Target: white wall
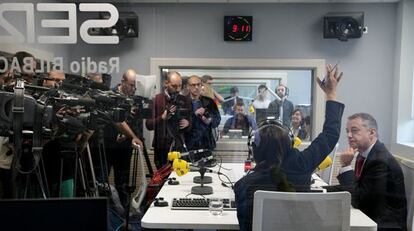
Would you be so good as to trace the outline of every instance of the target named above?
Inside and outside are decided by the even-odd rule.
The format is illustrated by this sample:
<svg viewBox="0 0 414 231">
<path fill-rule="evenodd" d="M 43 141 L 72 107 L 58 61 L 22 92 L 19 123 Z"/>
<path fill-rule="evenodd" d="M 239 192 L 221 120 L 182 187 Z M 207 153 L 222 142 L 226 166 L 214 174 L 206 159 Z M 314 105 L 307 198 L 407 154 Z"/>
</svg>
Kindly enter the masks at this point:
<svg viewBox="0 0 414 231">
<path fill-rule="evenodd" d="M 414 1 L 405 0 L 399 4 L 398 12 L 398 30 L 396 44 L 395 75 L 393 100 L 392 127 L 392 152 L 406 158 L 414 159 L 414 120 L 411 118 L 413 93 L 414 69 L 414 15 Z"/>
<path fill-rule="evenodd" d="M 376 3 L 374 4 L 189 4 L 141 4 L 121 5 L 121 10 L 135 11 L 139 15 L 140 37 L 136 39 L 126 39 L 117 46 L 104 45 L 98 46 L 93 46 L 81 43 L 70 47 L 70 56 L 72 60 L 84 56 L 95 56 L 104 59 L 113 56 L 121 56 L 121 70 L 131 67 L 144 74 L 149 73 L 150 57 L 217 58 L 323 58 L 329 63 L 341 62 L 340 68 L 345 72 L 338 94 L 338 99 L 346 104 L 344 118 L 356 112 L 368 112 L 377 118 L 382 141 L 389 145 L 391 141 L 392 97 L 392 88 L 394 81 L 394 67 L 396 36 L 397 14 L 398 3 Z M 335 11 L 365 11 L 365 24 L 369 29 L 369 33 L 358 39 L 343 42 L 323 39 L 322 30 L 322 18 L 324 14 Z M 224 15 L 252 15 L 254 28 L 253 41 L 241 43 L 223 42 L 223 19 Z M 340 141 L 342 149 L 346 144 L 345 133 L 343 131 Z"/>
</svg>

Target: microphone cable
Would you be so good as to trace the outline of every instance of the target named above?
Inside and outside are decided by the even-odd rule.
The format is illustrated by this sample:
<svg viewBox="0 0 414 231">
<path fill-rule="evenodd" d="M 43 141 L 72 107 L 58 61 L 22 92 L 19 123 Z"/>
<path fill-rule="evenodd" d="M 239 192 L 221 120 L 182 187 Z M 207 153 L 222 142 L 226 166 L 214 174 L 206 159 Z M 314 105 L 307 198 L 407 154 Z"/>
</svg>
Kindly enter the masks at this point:
<svg viewBox="0 0 414 231">
<path fill-rule="evenodd" d="M 221 185 L 225 187 L 231 187 L 229 188 L 234 189 L 234 184 L 229 177 L 225 174 L 221 172 L 221 170 L 222 168 L 228 171 L 228 170 L 232 170 L 231 169 L 227 169 L 223 167 L 222 166 L 222 157 L 219 155 L 218 155 L 220 158 L 219 168 L 218 173 L 218 177 L 221 182 L 222 182 Z M 225 181 L 219 176 L 223 175 L 228 181 L 227 182 Z M 230 185 L 230 186 L 228 185 L 229 183 Z"/>
</svg>

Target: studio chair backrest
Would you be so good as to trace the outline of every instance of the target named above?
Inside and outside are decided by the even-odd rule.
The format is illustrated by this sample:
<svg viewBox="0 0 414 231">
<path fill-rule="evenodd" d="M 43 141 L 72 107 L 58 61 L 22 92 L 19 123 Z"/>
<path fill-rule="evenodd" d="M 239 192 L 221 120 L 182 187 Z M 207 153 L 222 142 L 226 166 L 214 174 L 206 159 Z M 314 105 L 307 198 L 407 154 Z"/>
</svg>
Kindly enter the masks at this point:
<svg viewBox="0 0 414 231">
<path fill-rule="evenodd" d="M 405 189 L 406 193 L 407 205 L 407 216 L 407 222 L 408 230 L 410 231 L 414 231 L 413 219 L 414 215 L 414 161 L 408 160 L 401 160 L 401 166 L 404 176 Z"/>
<path fill-rule="evenodd" d="M 350 227 L 350 214 L 351 194 L 347 192 L 317 193 L 299 193 L 285 192 L 265 191 L 259 190 L 254 193 L 253 216 L 253 230 L 269 231 L 280 230 L 286 230 L 284 231 L 295 230 L 340 231 L 349 231 Z"/>
</svg>

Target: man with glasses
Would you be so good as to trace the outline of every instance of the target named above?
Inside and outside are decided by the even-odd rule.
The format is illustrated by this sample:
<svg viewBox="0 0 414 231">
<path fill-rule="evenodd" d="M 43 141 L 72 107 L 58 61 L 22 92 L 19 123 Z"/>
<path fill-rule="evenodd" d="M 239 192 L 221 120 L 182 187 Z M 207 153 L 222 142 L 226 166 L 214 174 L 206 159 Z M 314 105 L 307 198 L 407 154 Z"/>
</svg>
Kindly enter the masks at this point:
<svg viewBox="0 0 414 231">
<path fill-rule="evenodd" d="M 370 115 L 366 113 L 358 113 L 348 117 L 346 130 L 349 146 L 340 156 L 341 167 L 338 177 L 340 186 L 331 186 L 332 191 L 345 190 L 352 193 L 352 203 L 353 207 L 358 208 L 372 219 L 378 224 L 378 230 L 407 230 L 406 218 L 407 216 L 407 206 L 405 194 L 404 177 L 400 165 L 383 144 L 378 139 L 378 129 L 376 120 Z M 356 156 L 355 169 L 352 169 L 351 163 L 355 155 Z"/>
<path fill-rule="evenodd" d="M 213 135 L 213 129 L 218 127 L 221 121 L 221 117 L 219 112 L 217 106 L 211 98 L 201 95 L 202 84 L 200 77 L 194 75 L 189 77 L 188 84 L 192 106 L 192 117 L 193 125 L 191 132 L 186 135 L 186 143 L 189 150 L 202 149 L 206 149 L 213 150 L 216 145 L 216 141 Z"/>
<path fill-rule="evenodd" d="M 182 77 L 178 72 L 172 71 L 167 73 L 167 76 L 165 82 L 165 89 L 159 94 L 155 96 L 152 114 L 152 118 L 146 120 L 146 125 L 147 129 L 156 131 L 154 133 L 153 145 L 154 149 L 154 162 L 158 170 L 167 163 L 167 158 L 168 152 L 174 150 L 181 151 L 185 150 L 184 134 L 189 132 L 191 129 L 191 103 L 189 99 L 178 93 L 181 91 L 182 83 Z"/>
</svg>

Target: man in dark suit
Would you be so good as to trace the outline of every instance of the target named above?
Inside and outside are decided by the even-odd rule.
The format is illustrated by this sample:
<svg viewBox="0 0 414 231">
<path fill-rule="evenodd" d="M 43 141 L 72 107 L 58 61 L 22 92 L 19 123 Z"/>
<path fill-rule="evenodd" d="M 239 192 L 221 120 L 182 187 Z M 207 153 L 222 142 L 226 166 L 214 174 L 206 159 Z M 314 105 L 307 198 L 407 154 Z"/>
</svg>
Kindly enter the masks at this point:
<svg viewBox="0 0 414 231">
<path fill-rule="evenodd" d="M 378 139 L 378 130 L 376 120 L 370 115 L 366 113 L 358 113 L 348 117 L 347 128 L 347 136 L 350 147 L 342 153 L 340 159 L 342 167 L 338 176 L 340 184 L 337 188 L 352 192 L 352 205 L 366 214 L 378 224 L 378 230 L 407 230 L 406 218 L 407 216 L 407 206 L 405 194 L 404 177 L 400 165 L 383 144 Z M 351 166 L 351 162 L 357 153 L 357 157 L 354 171 Z"/>
<path fill-rule="evenodd" d="M 167 77 L 165 81 L 165 87 L 164 91 L 156 95 L 153 107 L 152 118 L 146 120 L 146 127 L 150 130 L 154 130 L 154 137 L 153 141 L 154 153 L 154 160 L 157 170 L 167 163 L 167 153 L 171 150 L 183 151 L 184 141 L 184 133 L 191 131 L 191 103 L 189 98 L 179 94 L 182 86 L 182 80 L 181 75 L 177 72 L 173 71 L 167 73 Z"/>
</svg>

